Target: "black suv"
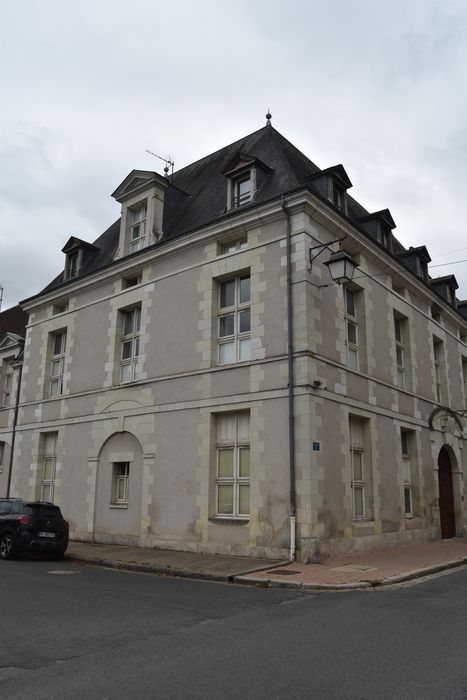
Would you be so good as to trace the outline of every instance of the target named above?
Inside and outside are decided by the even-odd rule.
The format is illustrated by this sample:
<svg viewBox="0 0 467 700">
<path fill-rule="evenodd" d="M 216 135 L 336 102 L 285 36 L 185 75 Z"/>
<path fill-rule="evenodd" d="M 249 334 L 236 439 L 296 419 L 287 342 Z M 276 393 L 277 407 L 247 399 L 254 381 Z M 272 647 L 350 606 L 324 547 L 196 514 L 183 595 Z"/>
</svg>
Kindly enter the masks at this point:
<svg viewBox="0 0 467 700">
<path fill-rule="evenodd" d="M 68 546 L 69 524 L 63 517 L 59 507 L 51 503 L 43 502 L 25 501 L 21 499 L 7 498 L 0 498 L 0 559 L 10 559 L 20 552 L 38 551 L 46 554 L 52 559 L 60 559 L 64 554 Z"/>
</svg>

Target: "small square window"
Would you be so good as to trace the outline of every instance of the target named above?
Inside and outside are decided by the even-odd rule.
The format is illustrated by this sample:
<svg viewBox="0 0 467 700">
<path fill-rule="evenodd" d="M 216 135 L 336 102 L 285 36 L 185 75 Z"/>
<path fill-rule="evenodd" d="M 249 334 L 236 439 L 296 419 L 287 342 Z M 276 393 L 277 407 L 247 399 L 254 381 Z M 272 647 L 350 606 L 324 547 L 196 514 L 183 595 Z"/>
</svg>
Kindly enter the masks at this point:
<svg viewBox="0 0 467 700">
<path fill-rule="evenodd" d="M 130 288 L 136 286 L 141 283 L 141 275 L 135 275 L 135 276 L 123 278 L 122 281 L 122 290 Z"/>
<path fill-rule="evenodd" d="M 57 315 L 63 313 L 65 313 L 68 309 L 68 301 L 63 301 L 57 303 L 53 305 L 52 309 L 52 313 L 53 315 Z"/>
</svg>

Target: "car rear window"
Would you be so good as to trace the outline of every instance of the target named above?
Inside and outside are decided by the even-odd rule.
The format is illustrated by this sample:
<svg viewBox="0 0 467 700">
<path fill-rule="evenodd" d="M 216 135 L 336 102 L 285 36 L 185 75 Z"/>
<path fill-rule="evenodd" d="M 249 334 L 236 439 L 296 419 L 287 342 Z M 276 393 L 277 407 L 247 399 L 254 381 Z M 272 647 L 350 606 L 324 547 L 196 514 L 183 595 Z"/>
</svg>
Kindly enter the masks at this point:
<svg viewBox="0 0 467 700">
<path fill-rule="evenodd" d="M 29 504 L 25 506 L 24 511 L 27 515 L 33 516 L 37 516 L 49 518 L 56 518 L 61 517 L 61 513 L 59 508 L 55 506 L 35 504 Z"/>
</svg>

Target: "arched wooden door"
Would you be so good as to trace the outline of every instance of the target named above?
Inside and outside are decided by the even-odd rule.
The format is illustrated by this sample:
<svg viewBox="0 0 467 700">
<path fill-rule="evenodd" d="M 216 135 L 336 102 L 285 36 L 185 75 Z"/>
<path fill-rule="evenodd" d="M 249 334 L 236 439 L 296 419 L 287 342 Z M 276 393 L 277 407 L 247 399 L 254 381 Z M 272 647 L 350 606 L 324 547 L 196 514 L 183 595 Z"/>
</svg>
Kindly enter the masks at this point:
<svg viewBox="0 0 467 700">
<path fill-rule="evenodd" d="M 441 530 L 441 537 L 444 538 L 456 537 L 456 528 L 454 502 L 452 472 L 451 461 L 447 450 L 444 446 L 440 451 L 438 459 L 439 491 L 439 499 Z"/>
</svg>

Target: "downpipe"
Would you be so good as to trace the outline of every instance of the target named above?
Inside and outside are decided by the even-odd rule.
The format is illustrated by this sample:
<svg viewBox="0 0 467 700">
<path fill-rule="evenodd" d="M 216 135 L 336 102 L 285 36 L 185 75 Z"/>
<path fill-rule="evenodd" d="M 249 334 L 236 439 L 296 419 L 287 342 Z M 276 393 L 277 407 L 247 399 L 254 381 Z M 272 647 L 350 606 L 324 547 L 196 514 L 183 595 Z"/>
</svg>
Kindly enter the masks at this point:
<svg viewBox="0 0 467 700">
<path fill-rule="evenodd" d="M 288 368 L 288 427 L 289 449 L 289 473 L 290 495 L 290 549 L 289 558 L 290 562 L 295 561 L 296 555 L 296 493 L 294 427 L 294 392 L 293 369 L 293 310 L 292 287 L 291 241 L 291 231 L 290 214 L 283 198 L 282 207 L 285 217 L 286 247 L 287 287 L 287 346 Z"/>
</svg>

